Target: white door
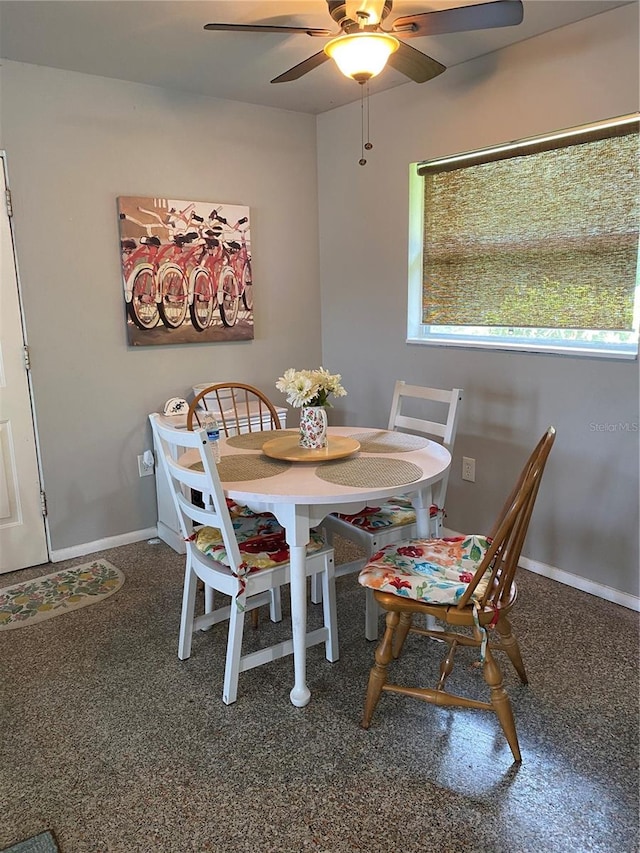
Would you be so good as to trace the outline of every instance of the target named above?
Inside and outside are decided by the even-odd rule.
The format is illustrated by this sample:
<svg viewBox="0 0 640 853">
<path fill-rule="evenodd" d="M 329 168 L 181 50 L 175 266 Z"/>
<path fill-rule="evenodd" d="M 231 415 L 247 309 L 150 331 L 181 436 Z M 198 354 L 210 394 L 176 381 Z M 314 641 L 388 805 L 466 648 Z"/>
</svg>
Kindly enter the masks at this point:
<svg viewBox="0 0 640 853">
<path fill-rule="evenodd" d="M 0 573 L 41 564 L 49 561 L 44 518 L 42 509 L 41 490 L 28 376 L 25 359 L 25 343 L 6 190 L 5 158 L 0 151 L 0 241 L 1 247 L 0 284 Z"/>
</svg>

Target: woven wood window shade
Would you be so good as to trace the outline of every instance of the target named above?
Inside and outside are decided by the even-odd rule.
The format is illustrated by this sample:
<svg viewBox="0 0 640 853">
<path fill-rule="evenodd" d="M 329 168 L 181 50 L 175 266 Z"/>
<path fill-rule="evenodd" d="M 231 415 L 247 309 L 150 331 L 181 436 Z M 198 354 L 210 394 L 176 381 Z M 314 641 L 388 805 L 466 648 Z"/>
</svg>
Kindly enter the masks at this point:
<svg viewBox="0 0 640 853">
<path fill-rule="evenodd" d="M 527 144 L 513 150 L 479 152 L 461 160 L 421 165 L 418 171 L 424 178 L 423 292 L 422 323 L 433 325 L 524 327 L 560 329 L 632 330 L 638 263 L 638 231 L 640 216 L 640 163 L 637 121 L 629 124 L 583 132 L 567 138 Z"/>
</svg>

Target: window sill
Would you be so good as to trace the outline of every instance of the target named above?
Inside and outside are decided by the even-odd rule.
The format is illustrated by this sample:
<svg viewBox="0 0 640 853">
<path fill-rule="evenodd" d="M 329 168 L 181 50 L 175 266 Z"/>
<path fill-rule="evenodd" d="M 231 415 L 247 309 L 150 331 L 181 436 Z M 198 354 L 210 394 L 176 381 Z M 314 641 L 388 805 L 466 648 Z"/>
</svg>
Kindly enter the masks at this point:
<svg viewBox="0 0 640 853">
<path fill-rule="evenodd" d="M 578 346 L 565 347 L 552 344 L 545 346 L 529 342 L 459 339 L 451 339 L 417 336 L 408 336 L 406 340 L 407 344 L 414 344 L 441 347 L 507 352 L 520 352 L 535 355 L 555 355 L 572 357 L 622 360 L 627 361 L 634 361 L 638 359 L 637 345 L 633 348 L 615 350 L 590 346 Z"/>
</svg>

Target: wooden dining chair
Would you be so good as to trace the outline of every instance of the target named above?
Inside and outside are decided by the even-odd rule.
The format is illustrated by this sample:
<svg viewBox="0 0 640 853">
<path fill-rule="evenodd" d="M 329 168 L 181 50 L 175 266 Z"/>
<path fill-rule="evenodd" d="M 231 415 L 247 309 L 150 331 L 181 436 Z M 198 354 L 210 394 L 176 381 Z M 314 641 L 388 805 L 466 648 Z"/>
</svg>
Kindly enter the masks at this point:
<svg viewBox="0 0 640 853">
<path fill-rule="evenodd" d="M 503 685 L 503 677 L 494 652 L 505 652 L 523 683 L 528 681 L 519 646 L 508 617 L 517 597 L 515 574 L 547 459 L 555 439 L 555 429 L 550 427 L 536 446 L 488 536 L 470 535 L 441 539 L 412 539 L 387 546 L 374 555 L 358 576 L 360 584 L 372 591 L 377 602 L 386 613 L 386 630 L 375 652 L 375 663 L 370 673 L 362 723 L 367 730 L 383 690 L 398 693 L 441 706 L 492 710 L 497 716 L 516 762 L 522 761 L 511 703 Z M 388 683 L 388 666 L 401 655 L 408 632 L 447 643 L 448 651 L 440 667 L 440 677 L 435 689 Z M 452 693 L 445 689 L 446 680 L 453 670 L 455 652 L 460 645 L 479 649 L 483 675 L 489 690 L 488 702 Z M 414 626 L 411 619 L 417 614 L 431 616 L 448 626 L 445 631 Z"/>
<path fill-rule="evenodd" d="M 228 622 L 223 692 L 223 700 L 227 705 L 236 701 L 240 673 L 292 653 L 294 643 L 289 639 L 250 653 L 242 653 L 244 614 L 269 601 L 269 592 L 290 582 L 289 552 L 284 531 L 273 516 L 254 515 L 232 521 L 206 430 L 180 430 L 162 423 L 159 414 L 150 416 L 160 462 L 168 480 L 186 547 L 186 565 L 178 649 L 178 657 L 182 660 L 190 658 L 193 634 L 222 622 Z M 306 576 L 321 573 L 323 588 L 323 627 L 307 633 L 307 647 L 324 642 L 326 659 L 333 662 L 338 659 L 338 643 L 333 550 L 319 534 L 313 534 L 307 547 Z M 197 579 L 210 588 L 231 597 L 230 604 L 195 616 Z M 194 451 L 194 463 L 189 467 L 180 464 L 180 457 L 189 450 Z M 204 507 L 192 499 L 194 491 L 211 496 Z"/>
<path fill-rule="evenodd" d="M 452 453 L 456 434 L 463 391 L 457 388 L 447 390 L 411 385 L 399 380 L 395 384 L 389 419 L 388 430 L 406 431 L 440 442 Z M 379 506 L 366 507 L 354 515 L 334 514 L 328 516 L 322 523 L 330 542 L 336 533 L 364 549 L 367 560 L 385 544 L 417 536 L 416 515 L 408 494 L 401 494 L 387 500 Z M 431 534 L 438 537 L 441 533 L 448 479 L 448 471 L 444 478 L 434 485 L 430 517 Z M 378 639 L 379 611 L 372 594 L 366 593 L 365 634 L 368 640 Z M 362 569 L 362 560 L 337 566 L 336 578 Z M 319 592 L 312 585 L 312 601 L 319 598 Z"/>
<path fill-rule="evenodd" d="M 202 413 L 214 412 L 220 427 L 227 437 L 242 433 L 281 429 L 282 424 L 276 407 L 259 389 L 249 384 L 238 382 L 225 382 L 213 384 L 201 390 L 190 403 L 187 415 L 187 428 L 191 430 L 202 426 Z"/>
</svg>

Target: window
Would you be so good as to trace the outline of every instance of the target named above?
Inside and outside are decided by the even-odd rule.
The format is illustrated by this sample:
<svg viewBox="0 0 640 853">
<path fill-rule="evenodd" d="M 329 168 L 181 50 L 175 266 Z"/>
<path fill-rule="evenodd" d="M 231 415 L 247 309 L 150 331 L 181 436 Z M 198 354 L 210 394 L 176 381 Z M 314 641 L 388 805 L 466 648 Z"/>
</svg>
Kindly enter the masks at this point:
<svg viewBox="0 0 640 853">
<path fill-rule="evenodd" d="M 639 241 L 640 201 L 640 158 L 637 114 L 484 150 L 412 165 L 411 177 L 408 341 L 413 342 L 637 358 L 640 314 Z"/>
</svg>

